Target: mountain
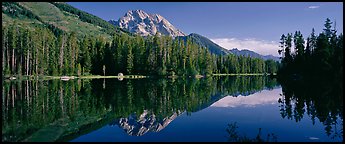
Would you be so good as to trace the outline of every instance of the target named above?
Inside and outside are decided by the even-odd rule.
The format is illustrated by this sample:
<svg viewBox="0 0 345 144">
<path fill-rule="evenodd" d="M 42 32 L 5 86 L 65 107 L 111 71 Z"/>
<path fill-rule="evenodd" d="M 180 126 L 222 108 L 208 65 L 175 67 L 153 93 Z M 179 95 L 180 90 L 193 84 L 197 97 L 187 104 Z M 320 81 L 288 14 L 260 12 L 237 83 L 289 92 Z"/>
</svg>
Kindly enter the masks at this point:
<svg viewBox="0 0 345 144">
<path fill-rule="evenodd" d="M 185 41 L 189 38 L 194 42 L 199 45 L 203 47 L 207 47 L 210 52 L 219 55 L 224 55 L 232 53 L 226 49 L 225 49 L 212 41 L 205 37 L 195 33 L 192 33 L 187 36 L 184 36 L 176 37 Z"/>
<path fill-rule="evenodd" d="M 265 60 L 272 59 L 276 61 L 280 61 L 279 57 L 278 57 L 271 55 L 261 55 L 253 51 L 247 50 L 248 49 L 241 50 L 237 50 L 239 49 L 235 48 L 230 50 L 228 50 L 232 53 L 239 56 L 248 56 L 258 58 L 264 59 Z"/>
<path fill-rule="evenodd" d="M 117 21 L 113 20 L 111 20 L 108 22 L 114 25 L 127 30 L 130 32 L 138 34 L 142 36 L 152 36 L 156 34 L 157 33 L 159 34 L 171 36 L 171 37 L 176 38 L 182 39 L 186 41 L 188 37 L 189 38 L 190 38 L 199 45 L 205 47 L 207 47 L 210 51 L 212 53 L 219 55 L 225 55 L 230 53 L 232 53 L 227 50 L 221 47 L 205 37 L 195 33 L 192 33 L 187 36 L 181 31 L 174 27 L 170 22 L 160 15 L 158 14 L 148 14 L 142 10 L 130 10 L 122 17 Z"/>
<path fill-rule="evenodd" d="M 62 2 L 2 2 L 2 24 L 5 25 L 13 23 L 15 20 L 18 25 L 30 28 L 37 27 L 45 27 L 50 29 L 55 33 L 61 33 L 61 31 L 69 32 L 74 31 L 80 36 L 91 35 L 95 36 L 100 35 L 105 37 L 109 37 L 116 33 L 126 33 L 132 35 L 131 33 L 120 28 L 117 28 L 111 24 L 104 20 L 98 17 L 88 13 L 80 10 L 66 3 Z"/>
<path fill-rule="evenodd" d="M 116 119 L 109 124 L 109 125 L 114 126 L 118 125 L 117 126 L 124 130 L 128 135 L 133 136 L 142 136 L 149 132 L 158 132 L 162 130 L 166 127 L 174 120 L 184 112 L 188 110 L 178 110 L 169 115 L 160 117 L 154 114 L 152 111 L 148 110 L 144 110 L 143 113 L 139 114 L 134 113 L 129 115 L 128 117 L 120 118 Z M 226 94 L 218 92 L 214 94 L 206 101 L 202 101 L 201 103 L 196 103 L 195 107 L 192 108 L 194 109 L 189 109 L 189 112 L 193 113 L 196 112 L 200 111 L 209 107 L 218 101 L 225 97 L 229 96 L 229 94 Z M 231 93 L 232 97 L 244 96 L 248 96 L 255 93 L 259 91 L 260 90 L 254 89 L 253 90 L 240 92 L 241 91 L 237 91 L 233 93 Z"/>
<path fill-rule="evenodd" d="M 149 110 L 144 110 L 144 112 L 138 116 L 135 114 L 130 115 L 128 118 L 121 118 L 116 120 L 109 125 L 117 125 L 123 129 L 128 135 L 135 136 L 141 136 L 145 134 L 150 131 L 153 132 L 158 132 L 165 128 L 167 126 L 178 116 L 183 112 L 179 111 L 175 112 L 170 116 L 168 116 L 162 119 L 157 118 L 157 116 L 151 112 L 147 111 Z"/>
<path fill-rule="evenodd" d="M 265 59 L 263 60 L 272 59 L 279 62 L 279 58 L 271 55 L 264 56 L 252 51 L 248 50 L 242 50 L 240 51 L 237 49 L 228 50 L 220 46 L 209 39 L 208 38 L 195 33 L 193 33 L 186 35 L 181 31 L 176 28 L 167 20 L 159 14 L 148 14 L 142 10 L 130 10 L 122 17 L 118 21 L 110 20 L 109 23 L 119 27 L 127 30 L 130 32 L 138 34 L 142 36 L 152 36 L 157 33 L 159 34 L 171 36 L 171 37 L 186 41 L 187 39 L 191 39 L 194 42 L 200 46 L 205 47 L 212 53 L 218 55 L 225 55 L 229 54 L 242 55 L 247 55 L 251 57 L 260 58 Z"/>
<path fill-rule="evenodd" d="M 186 36 L 185 34 L 176 28 L 167 20 L 159 14 L 148 14 L 141 10 L 128 11 L 125 16 L 120 18 L 119 21 L 110 21 L 110 23 L 98 17 L 73 7 L 63 2 L 2 2 L 2 24 L 5 25 L 12 23 L 16 21 L 18 25 L 24 26 L 29 28 L 38 27 L 46 27 L 52 30 L 54 33 L 58 33 L 62 31 L 68 32 L 75 31 L 79 36 L 90 35 L 95 36 L 99 35 L 110 38 L 110 36 L 114 34 L 125 33 L 132 35 L 131 33 L 137 33 L 144 36 L 150 35 L 154 35 L 157 33 L 174 37 L 185 40 L 189 38 L 201 46 L 206 47 L 211 51 L 209 52 L 219 55 L 224 55 L 232 53 L 236 55 L 247 55 L 254 57 L 279 61 L 279 58 L 271 55 L 264 56 L 249 50 L 243 50 L 239 51 L 238 49 L 227 50 L 213 42 L 207 38 L 196 33 L 192 33 Z"/>
<path fill-rule="evenodd" d="M 122 17 L 117 21 L 113 20 L 111 20 L 108 22 L 114 25 L 127 30 L 130 32 L 138 34 L 142 36 L 152 36 L 158 33 L 159 34 L 166 35 L 174 37 L 179 36 L 185 36 L 185 34 L 181 31 L 174 27 L 170 22 L 160 15 L 158 14 L 149 14 L 141 10 L 130 10 Z"/>
<path fill-rule="evenodd" d="M 280 61 L 280 58 L 272 55 L 267 55 L 263 56 L 263 59 L 268 60 L 266 59 L 271 59 L 276 61 Z"/>
</svg>

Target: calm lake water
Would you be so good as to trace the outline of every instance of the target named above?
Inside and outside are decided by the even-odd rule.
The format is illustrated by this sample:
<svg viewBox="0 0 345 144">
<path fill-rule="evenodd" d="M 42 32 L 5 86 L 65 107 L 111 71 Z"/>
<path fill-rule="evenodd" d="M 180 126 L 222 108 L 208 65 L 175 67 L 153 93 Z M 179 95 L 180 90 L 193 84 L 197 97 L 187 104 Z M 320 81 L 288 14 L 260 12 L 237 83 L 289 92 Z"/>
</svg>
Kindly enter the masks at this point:
<svg viewBox="0 0 345 144">
<path fill-rule="evenodd" d="M 263 76 L 225 76 L 219 77 L 196 79 L 135 79 L 131 80 L 105 79 L 74 80 L 66 81 L 55 80 L 43 81 L 21 81 L 3 82 L 2 99 L 2 141 L 66 141 L 77 142 L 100 141 L 104 142 L 127 141 L 244 141 L 309 142 L 343 142 L 343 112 L 342 91 L 329 90 L 325 93 L 313 93 L 311 88 L 297 88 L 290 85 L 281 85 L 274 79 Z"/>
</svg>

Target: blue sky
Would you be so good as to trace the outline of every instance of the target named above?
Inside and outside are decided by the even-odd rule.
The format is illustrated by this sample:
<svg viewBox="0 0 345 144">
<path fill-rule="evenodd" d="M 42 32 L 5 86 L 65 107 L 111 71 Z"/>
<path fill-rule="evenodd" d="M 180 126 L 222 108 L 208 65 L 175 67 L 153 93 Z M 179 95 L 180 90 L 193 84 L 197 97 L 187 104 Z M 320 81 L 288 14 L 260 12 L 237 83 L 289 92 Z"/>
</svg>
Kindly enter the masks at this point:
<svg viewBox="0 0 345 144">
<path fill-rule="evenodd" d="M 68 2 L 68 4 L 87 12 L 100 17 L 107 21 L 111 19 L 117 20 L 124 15 L 127 11 L 132 10 L 141 9 L 148 13 L 156 13 L 161 15 L 177 28 L 187 34 L 193 33 L 197 33 L 207 37 L 225 48 L 229 49 L 235 47 L 242 49 L 249 49 L 265 55 L 270 54 L 277 56 L 278 43 L 281 35 L 300 30 L 305 37 L 311 33 L 311 29 L 314 27 L 317 33 L 322 31 L 324 22 L 326 18 L 330 18 L 332 21 L 336 21 L 338 32 L 343 32 L 343 2 L 250 2 L 161 2 Z"/>
</svg>

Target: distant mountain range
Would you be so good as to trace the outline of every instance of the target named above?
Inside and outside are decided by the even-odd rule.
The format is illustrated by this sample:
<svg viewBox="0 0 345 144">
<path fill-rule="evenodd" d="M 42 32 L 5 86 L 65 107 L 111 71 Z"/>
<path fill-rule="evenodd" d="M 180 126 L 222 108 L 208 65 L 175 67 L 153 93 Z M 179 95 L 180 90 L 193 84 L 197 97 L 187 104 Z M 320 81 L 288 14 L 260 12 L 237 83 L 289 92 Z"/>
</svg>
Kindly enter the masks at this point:
<svg viewBox="0 0 345 144">
<path fill-rule="evenodd" d="M 130 10 L 122 17 L 118 21 L 110 20 L 109 23 L 129 31 L 130 32 L 138 34 L 142 36 L 152 36 L 157 34 L 160 35 L 167 35 L 176 38 L 181 39 L 186 41 L 188 37 L 194 42 L 203 47 L 207 47 L 210 52 L 219 55 L 235 54 L 236 55 L 248 56 L 257 58 L 261 58 L 265 60 L 270 59 L 277 61 L 279 61 L 279 57 L 276 57 L 272 55 L 261 55 L 253 51 L 247 50 L 239 50 L 236 48 L 229 50 L 222 47 L 212 41 L 206 37 L 202 36 L 198 34 L 194 33 L 187 35 L 178 29 L 174 27 L 171 23 L 162 16 L 158 14 L 149 14 L 141 10 Z"/>
<path fill-rule="evenodd" d="M 235 49 L 228 50 L 232 53 L 236 55 L 248 56 L 257 58 L 261 58 L 265 60 L 272 59 L 276 61 L 280 61 L 279 57 L 278 57 L 271 55 L 261 55 L 253 51 L 248 50 L 244 49 L 245 50 L 238 50 L 237 48 L 233 48 Z"/>
<path fill-rule="evenodd" d="M 73 31 L 77 32 L 78 36 L 82 37 L 85 35 L 101 35 L 109 38 L 114 34 L 126 33 L 130 35 L 133 33 L 143 36 L 151 36 L 156 34 L 161 35 L 167 35 L 176 38 L 185 40 L 190 37 L 195 42 L 201 46 L 207 47 L 210 52 L 219 55 L 235 54 L 236 55 L 247 55 L 258 58 L 267 59 L 279 60 L 279 58 L 271 55 L 264 56 L 249 50 L 240 50 L 234 49 L 228 50 L 213 42 L 208 38 L 195 33 L 187 35 L 175 27 L 167 20 L 162 16 L 158 14 L 148 14 L 141 10 L 130 10 L 122 17 L 115 21 L 113 20 L 108 22 L 98 17 L 80 10 L 63 2 L 41 2 L 37 3 L 25 2 L 4 2 L 2 7 L 2 24 L 5 25 L 14 21 L 18 21 L 18 25 L 22 25 L 26 27 L 46 27 L 50 29 L 55 33 L 61 31 Z"/>
</svg>

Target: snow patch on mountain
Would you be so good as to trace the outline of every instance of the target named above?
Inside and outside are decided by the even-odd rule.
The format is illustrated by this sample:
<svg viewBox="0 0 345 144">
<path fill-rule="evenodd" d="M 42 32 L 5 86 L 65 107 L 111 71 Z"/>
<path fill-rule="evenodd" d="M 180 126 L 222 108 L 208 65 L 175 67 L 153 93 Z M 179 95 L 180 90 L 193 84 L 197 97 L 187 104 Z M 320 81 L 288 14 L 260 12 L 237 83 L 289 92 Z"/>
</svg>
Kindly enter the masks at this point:
<svg viewBox="0 0 345 144">
<path fill-rule="evenodd" d="M 176 28 L 167 20 L 162 16 L 158 14 L 149 14 L 145 12 L 142 10 L 130 10 L 122 17 L 117 21 L 113 20 L 108 21 L 114 25 L 124 29 L 128 30 L 129 32 L 136 33 L 142 36 L 152 36 L 158 34 L 167 35 L 173 37 L 182 36 L 186 36 L 183 32 Z"/>
</svg>

